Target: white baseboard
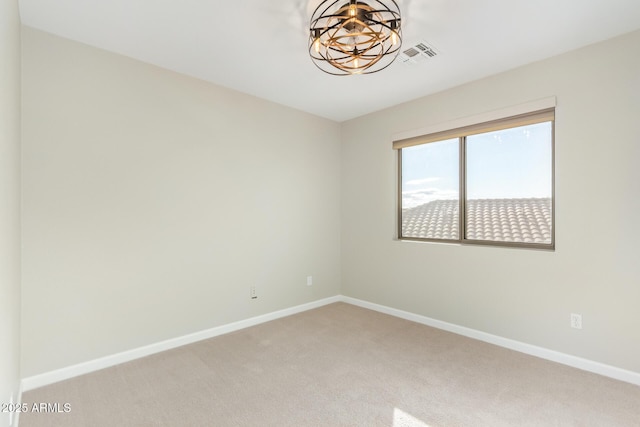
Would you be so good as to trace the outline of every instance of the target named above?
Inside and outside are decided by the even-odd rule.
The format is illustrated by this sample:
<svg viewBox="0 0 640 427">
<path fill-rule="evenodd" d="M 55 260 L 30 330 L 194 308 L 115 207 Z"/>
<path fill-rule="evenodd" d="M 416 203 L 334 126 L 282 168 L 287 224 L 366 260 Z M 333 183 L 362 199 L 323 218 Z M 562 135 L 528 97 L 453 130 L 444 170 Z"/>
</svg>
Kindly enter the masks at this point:
<svg viewBox="0 0 640 427">
<path fill-rule="evenodd" d="M 626 370 L 601 363 L 532 345 L 461 326 L 445 322 L 424 316 L 373 303 L 349 297 L 342 296 L 340 301 L 376 311 L 464 336 L 548 360 L 576 368 L 637 385 L 640 385 L 640 373 Z"/>
<path fill-rule="evenodd" d="M 345 296 L 339 295 L 220 326 L 123 352 L 22 379 L 19 398 L 23 392 L 31 390 L 78 376 L 168 350 L 242 329 L 337 302 L 342 302 L 369 309 L 429 326 L 541 358 L 637 385 L 640 385 L 640 373 L 631 371 L 517 341 L 405 311 Z"/>
<path fill-rule="evenodd" d="M 331 297 L 277 311 L 205 330 L 141 347 L 127 351 L 108 356 L 22 379 L 21 389 L 27 391 L 109 367 L 196 342 L 239 330 L 277 319 L 341 301 L 341 295 Z"/>
</svg>

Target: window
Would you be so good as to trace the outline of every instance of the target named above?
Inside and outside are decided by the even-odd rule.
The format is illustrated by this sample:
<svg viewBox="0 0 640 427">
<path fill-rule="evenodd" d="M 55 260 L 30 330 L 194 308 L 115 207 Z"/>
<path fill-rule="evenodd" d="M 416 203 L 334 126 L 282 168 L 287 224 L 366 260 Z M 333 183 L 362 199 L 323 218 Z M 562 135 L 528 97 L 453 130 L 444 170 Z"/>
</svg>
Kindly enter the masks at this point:
<svg viewBox="0 0 640 427">
<path fill-rule="evenodd" d="M 393 142 L 398 151 L 399 169 L 399 211 L 398 238 L 403 239 L 554 249 L 554 221 L 554 108 L 538 111 Z"/>
</svg>

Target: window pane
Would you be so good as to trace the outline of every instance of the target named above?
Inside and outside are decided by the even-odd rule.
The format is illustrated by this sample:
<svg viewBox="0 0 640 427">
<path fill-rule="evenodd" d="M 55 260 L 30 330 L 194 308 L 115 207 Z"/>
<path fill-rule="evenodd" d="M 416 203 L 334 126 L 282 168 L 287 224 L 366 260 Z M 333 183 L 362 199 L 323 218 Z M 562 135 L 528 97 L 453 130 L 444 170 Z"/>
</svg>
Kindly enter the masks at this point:
<svg viewBox="0 0 640 427">
<path fill-rule="evenodd" d="M 402 237 L 434 239 L 459 239 L 459 141 L 457 138 L 444 141 L 435 142 L 401 149 L 402 171 Z"/>
<path fill-rule="evenodd" d="M 552 122 L 536 124 L 466 137 L 466 187 L 467 191 L 466 214 L 466 239 L 478 240 L 551 244 L 552 210 Z"/>
</svg>

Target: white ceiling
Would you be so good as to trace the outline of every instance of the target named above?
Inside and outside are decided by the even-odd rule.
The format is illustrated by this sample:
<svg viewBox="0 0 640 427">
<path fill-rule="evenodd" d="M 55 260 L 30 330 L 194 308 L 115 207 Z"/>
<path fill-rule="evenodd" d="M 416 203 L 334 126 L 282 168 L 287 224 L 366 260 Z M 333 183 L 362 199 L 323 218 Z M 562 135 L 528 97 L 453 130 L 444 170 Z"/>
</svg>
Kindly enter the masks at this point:
<svg viewBox="0 0 640 427">
<path fill-rule="evenodd" d="M 433 45 L 440 53 L 438 57 L 414 66 L 407 66 L 397 61 L 388 68 L 376 74 L 342 77 L 325 74 L 315 67 L 308 56 L 307 19 L 320 0 L 19 0 L 22 21 L 25 25 L 137 59 L 337 121 L 343 121 L 535 61 L 632 31 L 640 28 L 640 0 L 398 0 L 402 13 L 404 46 L 422 39 Z"/>
</svg>

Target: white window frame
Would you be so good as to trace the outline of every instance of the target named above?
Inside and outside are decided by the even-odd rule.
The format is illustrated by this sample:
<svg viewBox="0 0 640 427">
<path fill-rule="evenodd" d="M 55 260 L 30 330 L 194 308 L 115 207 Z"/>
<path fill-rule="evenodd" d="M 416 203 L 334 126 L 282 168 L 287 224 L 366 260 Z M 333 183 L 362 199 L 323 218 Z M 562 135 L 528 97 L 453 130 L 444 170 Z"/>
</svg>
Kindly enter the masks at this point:
<svg viewBox="0 0 640 427">
<path fill-rule="evenodd" d="M 398 179 L 397 220 L 397 239 L 402 240 L 427 241 L 432 242 L 469 244 L 555 250 L 555 106 L 556 102 L 554 97 L 519 106 L 438 125 L 404 134 L 396 135 L 393 142 L 393 149 L 397 151 Z M 538 243 L 466 239 L 466 175 L 466 137 L 477 134 L 513 128 L 544 122 L 551 122 L 552 129 L 551 150 L 551 182 L 552 186 L 551 205 L 551 230 L 550 243 Z M 403 236 L 402 197 L 402 148 L 404 148 L 446 140 L 457 138 L 459 142 L 459 180 L 460 184 L 459 195 L 459 234 L 458 239 L 448 239 L 413 237 Z"/>
</svg>

